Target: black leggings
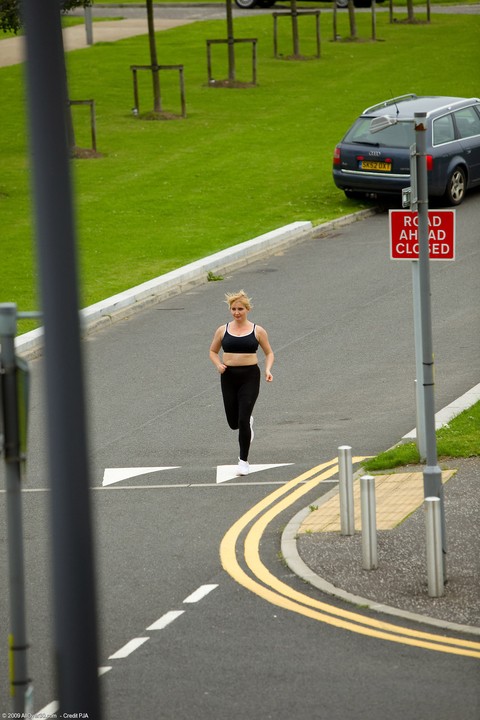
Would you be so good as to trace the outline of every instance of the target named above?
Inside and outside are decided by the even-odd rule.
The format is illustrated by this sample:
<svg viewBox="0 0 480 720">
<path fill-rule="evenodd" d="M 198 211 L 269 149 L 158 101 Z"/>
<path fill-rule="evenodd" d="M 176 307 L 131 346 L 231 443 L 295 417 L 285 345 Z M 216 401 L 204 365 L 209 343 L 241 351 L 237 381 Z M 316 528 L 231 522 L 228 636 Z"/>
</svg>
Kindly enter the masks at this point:
<svg viewBox="0 0 480 720">
<path fill-rule="evenodd" d="M 260 370 L 258 365 L 251 365 L 247 366 L 229 366 L 221 376 L 221 386 L 226 416 L 230 429 L 238 429 L 239 433 L 240 459 L 247 462 L 251 439 L 250 418 L 259 393 L 260 379 Z"/>
</svg>

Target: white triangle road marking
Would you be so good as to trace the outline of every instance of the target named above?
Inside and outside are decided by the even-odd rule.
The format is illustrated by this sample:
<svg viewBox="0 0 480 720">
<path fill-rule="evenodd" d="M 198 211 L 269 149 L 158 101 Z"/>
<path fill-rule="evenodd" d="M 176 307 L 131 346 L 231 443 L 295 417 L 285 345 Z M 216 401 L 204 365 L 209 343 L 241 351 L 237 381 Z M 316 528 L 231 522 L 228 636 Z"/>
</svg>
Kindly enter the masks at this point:
<svg viewBox="0 0 480 720">
<path fill-rule="evenodd" d="M 109 468 L 105 469 L 103 479 L 102 485 L 107 486 L 121 481 L 130 478 L 159 471 L 178 468 L 180 466 L 168 466 L 166 467 L 148 467 L 140 468 L 136 467 L 126 468 Z"/>
<path fill-rule="evenodd" d="M 236 472 L 237 468 L 237 465 L 221 465 L 217 466 L 216 483 L 219 484 L 238 477 Z M 280 464 L 256 464 L 250 465 L 250 470 L 249 474 L 259 472 L 268 469 L 290 465 L 294 463 L 282 463 Z"/>
</svg>

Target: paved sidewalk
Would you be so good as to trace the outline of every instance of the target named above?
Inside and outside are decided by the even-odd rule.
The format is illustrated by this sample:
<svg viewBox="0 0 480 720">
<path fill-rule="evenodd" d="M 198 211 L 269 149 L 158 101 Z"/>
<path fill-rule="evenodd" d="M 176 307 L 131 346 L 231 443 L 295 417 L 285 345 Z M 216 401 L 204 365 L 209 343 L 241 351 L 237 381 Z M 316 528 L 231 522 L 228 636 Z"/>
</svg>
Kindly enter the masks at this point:
<svg viewBox="0 0 480 720">
<path fill-rule="evenodd" d="M 134 36 L 148 33 L 146 15 L 144 19 L 128 19 L 112 21 L 98 22 L 93 23 L 93 37 L 94 43 L 101 42 L 113 42 Z M 12 37 L 0 41 L 0 67 L 14 65 L 23 62 L 25 58 L 24 36 Z M 82 24 L 64 29 L 63 33 L 65 49 L 69 51 L 79 49 L 88 48 L 85 26 Z M 161 19 L 155 18 L 155 30 L 160 31 L 191 23 L 191 19 L 186 20 L 178 19 Z"/>
<path fill-rule="evenodd" d="M 375 475 L 376 521 L 377 530 L 392 530 L 422 505 L 424 497 L 422 472 L 409 472 Z M 299 528 L 298 533 L 325 532 L 339 532 L 341 528 L 339 493 L 336 494 L 306 516 Z M 353 485 L 354 513 L 354 525 L 356 530 L 362 531 L 360 489 L 360 481 L 358 477 Z M 455 469 L 442 472 L 442 482 L 446 482 L 456 473 Z"/>
<path fill-rule="evenodd" d="M 379 490 L 377 501 L 378 533 L 378 569 L 363 570 L 360 521 L 356 519 L 355 536 L 342 536 L 339 531 L 338 516 L 338 487 L 316 502 L 318 510 L 305 509 L 292 519 L 284 534 L 283 553 L 291 569 L 298 575 L 323 591 L 363 607 L 455 631 L 480 635 L 480 457 L 453 459 L 441 463 L 444 481 L 447 554 L 447 581 L 443 597 L 432 599 L 427 593 L 426 544 L 423 502 L 423 468 L 418 466 L 404 469 L 399 473 L 376 477 Z M 403 494 L 405 504 L 400 508 L 399 491 Z"/>
</svg>

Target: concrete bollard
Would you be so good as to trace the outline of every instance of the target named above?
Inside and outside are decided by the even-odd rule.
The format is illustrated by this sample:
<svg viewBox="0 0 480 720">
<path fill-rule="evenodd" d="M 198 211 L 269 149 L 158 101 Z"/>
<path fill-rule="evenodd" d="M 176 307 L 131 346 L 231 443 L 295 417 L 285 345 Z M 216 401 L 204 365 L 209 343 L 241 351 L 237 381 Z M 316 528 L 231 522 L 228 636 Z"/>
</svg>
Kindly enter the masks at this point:
<svg viewBox="0 0 480 720">
<path fill-rule="evenodd" d="M 355 530 L 354 515 L 353 484 L 352 448 L 346 445 L 338 447 L 339 483 L 340 517 L 341 535 L 354 535 Z"/>
<path fill-rule="evenodd" d="M 378 568 L 377 540 L 376 513 L 375 478 L 369 475 L 365 475 L 360 478 L 361 502 L 362 538 L 362 549 L 363 569 L 370 570 Z"/>
<path fill-rule="evenodd" d="M 425 508 L 426 530 L 426 544 L 427 566 L 428 592 L 430 597 L 441 597 L 444 593 L 444 581 L 443 558 L 441 516 L 441 502 L 439 497 L 426 497 L 424 503 Z"/>
</svg>

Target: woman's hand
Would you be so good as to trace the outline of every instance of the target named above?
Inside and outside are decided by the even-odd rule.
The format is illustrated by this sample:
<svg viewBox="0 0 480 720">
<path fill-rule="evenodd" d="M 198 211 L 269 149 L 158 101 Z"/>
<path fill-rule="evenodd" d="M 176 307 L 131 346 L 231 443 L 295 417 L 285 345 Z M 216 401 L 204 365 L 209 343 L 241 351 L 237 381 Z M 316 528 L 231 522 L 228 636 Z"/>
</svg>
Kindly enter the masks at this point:
<svg viewBox="0 0 480 720">
<path fill-rule="evenodd" d="M 271 372 L 272 371 L 266 370 L 265 374 L 265 378 L 267 382 L 272 382 L 273 380 L 273 376 Z"/>
</svg>

